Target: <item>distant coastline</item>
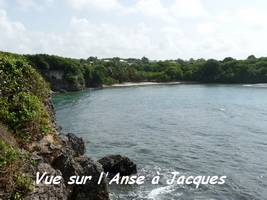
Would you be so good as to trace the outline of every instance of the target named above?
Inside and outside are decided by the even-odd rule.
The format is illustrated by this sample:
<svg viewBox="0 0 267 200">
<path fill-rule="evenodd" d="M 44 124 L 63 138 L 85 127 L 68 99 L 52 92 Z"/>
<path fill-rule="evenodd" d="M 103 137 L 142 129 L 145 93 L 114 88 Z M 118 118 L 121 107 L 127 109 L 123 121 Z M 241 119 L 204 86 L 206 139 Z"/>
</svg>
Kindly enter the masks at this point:
<svg viewBox="0 0 267 200">
<path fill-rule="evenodd" d="M 0 52 L 0 56 L 5 57 L 11 57 L 24 60 L 31 66 L 36 69 L 50 84 L 52 90 L 56 92 L 77 91 L 83 90 L 87 88 L 120 87 L 140 86 L 164 84 L 178 84 L 182 83 L 189 84 L 197 83 L 210 84 L 252 84 L 267 83 L 267 57 L 256 58 L 252 55 L 243 60 L 239 60 L 229 57 L 222 60 L 209 59 L 185 60 L 180 59 L 164 60 L 165 61 L 150 60 L 145 57 L 141 58 L 127 58 L 125 59 L 116 57 L 105 59 L 100 59 L 96 57 L 89 57 L 86 59 L 76 59 L 44 54 L 28 55 L 23 55 L 4 52 Z"/>
<path fill-rule="evenodd" d="M 126 82 L 118 84 L 107 85 L 103 85 L 103 88 L 121 87 L 126 87 L 141 86 L 157 85 L 174 85 L 188 83 L 186 82 Z"/>
<path fill-rule="evenodd" d="M 240 84 L 245 87 L 254 87 L 265 88 L 267 87 L 267 83 L 254 83 L 250 84 L 232 83 L 206 83 L 190 81 L 186 81 L 168 82 L 158 82 L 146 81 L 148 82 L 142 81 L 144 82 L 127 82 L 115 84 L 109 85 L 104 85 L 100 88 L 109 88 L 126 87 L 144 86 L 159 85 L 171 85 L 188 84 Z"/>
<path fill-rule="evenodd" d="M 267 84 L 265 83 L 258 83 L 254 84 L 243 84 L 244 87 L 252 87 L 263 88 L 267 88 Z"/>
</svg>

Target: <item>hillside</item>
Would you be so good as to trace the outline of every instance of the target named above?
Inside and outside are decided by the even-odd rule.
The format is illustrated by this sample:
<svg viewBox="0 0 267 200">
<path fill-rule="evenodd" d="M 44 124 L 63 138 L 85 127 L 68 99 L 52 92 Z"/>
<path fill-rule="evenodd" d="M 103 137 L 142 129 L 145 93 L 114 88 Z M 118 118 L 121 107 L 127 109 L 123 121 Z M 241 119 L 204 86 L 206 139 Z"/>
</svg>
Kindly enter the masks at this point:
<svg viewBox="0 0 267 200">
<path fill-rule="evenodd" d="M 75 59 L 43 54 L 31 55 L 18 55 L 12 54 L 13 56 L 22 57 L 30 63 L 30 65 L 39 71 L 51 85 L 52 91 L 74 91 L 83 89 L 89 87 L 100 87 L 103 85 L 109 85 L 126 82 L 144 82 L 148 81 L 159 82 L 184 81 L 207 83 L 267 83 L 267 57 L 258 58 L 251 56 L 244 60 L 239 60 L 229 57 L 222 60 L 208 59 L 186 60 L 178 59 L 174 60 L 156 61 L 150 60 L 145 57 L 138 59 L 132 58 L 124 59 L 116 57 L 114 58 L 106 58 L 100 59 L 96 57 L 90 57 L 86 59 Z M 10 53 L 0 53 L 3 55 Z"/>
<path fill-rule="evenodd" d="M 66 178 L 68 174 L 88 174 L 97 175 L 103 171 L 102 166 L 98 163 L 83 155 L 85 151 L 83 141 L 72 134 L 64 135 L 60 134 L 56 129 L 53 106 L 51 99 L 51 91 L 49 86 L 39 73 L 29 64 L 26 57 L 12 54 L 0 54 L 0 199 L 12 199 L 17 200 L 28 199 L 81 199 L 85 196 L 91 199 L 100 200 L 104 200 L 108 199 L 108 193 L 106 183 L 104 182 L 97 186 L 94 182 L 90 185 L 76 186 L 68 186 L 66 182 L 62 182 L 58 185 L 46 185 L 44 184 L 36 185 L 35 178 L 37 172 L 46 172 L 52 175 L 61 175 Z M 77 146 L 84 149 L 81 150 L 74 148 Z M 75 142 L 79 142 L 78 146 Z"/>
</svg>

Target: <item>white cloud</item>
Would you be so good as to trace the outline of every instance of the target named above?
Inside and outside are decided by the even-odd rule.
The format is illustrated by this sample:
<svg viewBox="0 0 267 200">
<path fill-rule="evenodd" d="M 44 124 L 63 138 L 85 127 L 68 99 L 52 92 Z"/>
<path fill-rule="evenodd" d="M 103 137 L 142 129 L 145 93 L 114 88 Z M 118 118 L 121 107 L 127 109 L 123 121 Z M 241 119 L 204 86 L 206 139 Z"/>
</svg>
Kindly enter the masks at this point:
<svg viewBox="0 0 267 200">
<path fill-rule="evenodd" d="M 169 22 L 175 22 L 177 18 L 188 17 L 197 17 L 204 16 L 208 13 L 205 10 L 201 0 L 186 0 L 188 1 L 180 0 L 173 0 L 172 4 L 168 5 L 162 0 L 138 0 L 131 6 L 126 6 L 121 4 L 119 0 L 67 0 L 70 6 L 75 9 L 81 11 L 85 9 L 87 10 L 91 10 L 95 9 L 103 11 L 109 11 L 113 12 L 116 10 L 123 14 L 134 14 L 134 13 L 159 19 Z"/>
<path fill-rule="evenodd" d="M 267 23 L 266 18 L 267 20 L 267 15 L 266 10 L 261 10 L 253 8 L 250 8 L 246 9 L 239 9 L 236 13 L 234 17 L 234 18 L 240 22 L 238 23 L 242 23 L 242 27 L 243 26 L 250 28 L 251 30 L 255 30 L 257 31 L 260 29 L 266 29 L 267 27 Z"/>
<path fill-rule="evenodd" d="M 173 46 L 172 41 L 172 37 L 180 36 L 181 34 L 180 30 L 165 28 L 156 34 L 160 35 L 156 36 L 154 31 L 146 25 L 141 23 L 128 27 L 124 27 L 108 24 L 98 24 L 92 23 L 86 19 L 73 17 L 66 32 L 57 34 L 53 33 L 41 33 L 28 30 L 19 22 L 13 22 L 8 19 L 5 12 L 1 12 L 0 22 L 1 38 L 0 47 L 2 50 L 22 53 L 46 53 L 74 57 L 87 57 L 93 55 L 101 57 L 111 57 L 115 56 L 128 57 L 138 57 L 147 56 L 151 58 L 163 58 L 169 55 L 175 55 L 170 53 L 170 47 Z M 161 40 L 156 40 L 159 36 Z M 178 52 L 174 51 L 172 52 L 176 54 Z M 168 34 L 165 33 L 169 30 Z"/>
<path fill-rule="evenodd" d="M 176 0 L 171 4 L 167 5 L 161 0 L 138 0 L 134 6 L 132 8 L 128 9 L 128 12 L 133 13 L 141 13 L 146 16 L 157 18 L 164 20 L 168 22 L 177 22 L 178 17 L 179 18 L 192 17 L 202 17 L 207 15 L 207 13 L 205 10 L 201 0 L 186 0 L 188 1 L 180 0 Z"/>
<path fill-rule="evenodd" d="M 7 4 L 6 0 L 0 0 L 0 8 L 5 8 Z"/>
<path fill-rule="evenodd" d="M 45 7 L 52 4 L 55 1 L 53 0 L 16 0 L 16 2 L 18 6 L 18 8 L 28 11 L 29 10 L 41 10 L 45 8 L 43 7 Z"/>
<path fill-rule="evenodd" d="M 1 38 L 0 42 L 0 46 L 2 50 L 11 50 L 9 51 L 16 49 L 16 51 L 23 51 L 28 49 L 28 42 L 30 42 L 27 38 L 27 33 L 26 29 L 22 23 L 18 22 L 13 22 L 8 19 L 7 15 L 5 10 L 0 10 L 0 38 Z"/>
<path fill-rule="evenodd" d="M 202 45 L 199 45 L 200 49 L 204 49 L 204 55 L 213 55 L 214 57 L 218 57 L 235 56 L 239 58 L 244 58 L 251 54 L 255 54 L 261 56 L 267 56 L 267 49 L 266 45 L 264 45 L 267 41 L 266 35 L 267 33 L 267 23 L 265 19 L 267 19 L 267 15 L 265 11 L 260 9 L 250 8 L 238 8 L 234 10 L 226 11 L 222 12 L 215 16 L 211 17 L 206 21 L 198 24 L 196 29 L 199 34 L 201 41 Z"/>
<path fill-rule="evenodd" d="M 212 14 L 205 10 L 200 0 L 191 0 L 183 4 L 181 0 L 176 0 L 175 7 L 173 3 L 167 4 L 159 0 L 139 0 L 131 6 L 123 6 L 116 1 L 101 0 L 102 2 L 106 1 L 111 4 L 103 6 L 94 0 L 90 1 L 78 0 L 80 6 L 95 9 L 111 13 L 114 18 L 113 13 L 119 11 L 123 11 L 124 19 L 120 21 L 119 17 L 105 21 L 101 20 L 97 22 L 87 17 L 74 17 L 73 13 L 69 14 L 70 21 L 64 26 L 64 30 L 55 32 L 48 27 L 46 31 L 42 32 L 38 32 L 31 29 L 31 24 L 25 24 L 8 18 L 7 14 L 4 10 L 0 11 L 0 49 L 3 50 L 21 53 L 46 53 L 74 57 L 86 57 L 90 56 L 107 57 L 119 56 L 122 57 L 140 57 L 145 56 L 155 59 L 177 58 L 180 57 L 186 59 L 192 57 L 197 58 L 201 57 L 210 58 L 222 58 L 228 56 L 243 58 L 251 54 L 255 54 L 261 56 L 267 55 L 267 37 L 267 24 L 265 21 L 267 15 L 263 9 L 257 9 L 253 8 L 247 9 L 223 10 L 215 14 Z M 132 20 L 132 19 L 129 18 L 139 16 L 141 20 Z M 75 15 L 80 16 L 80 13 L 75 12 Z M 177 13 L 179 9 L 185 11 Z M 127 20 L 133 21 L 127 24 Z M 98 16 L 101 18 L 101 12 Z M 84 12 L 80 12 L 85 16 Z"/>
<path fill-rule="evenodd" d="M 169 16 L 168 15 L 168 10 L 165 8 L 163 6 L 160 0 L 138 0 L 134 7 L 128 10 L 131 12 L 139 12 L 145 15 L 155 17 L 161 18 L 165 19 L 170 20 Z"/>
<path fill-rule="evenodd" d="M 68 1 L 72 8 L 79 10 L 89 9 L 90 10 L 95 9 L 107 11 L 107 10 L 111 10 L 121 8 L 121 6 L 118 0 L 68 0 Z"/>
<path fill-rule="evenodd" d="M 197 25 L 197 31 L 201 34 L 211 34 L 215 33 L 218 28 L 218 25 L 214 23 L 210 22 L 204 22 L 206 23 L 201 23 Z"/>
<path fill-rule="evenodd" d="M 175 3 L 168 8 L 169 9 L 171 14 L 177 17 L 196 17 L 208 15 L 203 5 L 201 0 L 185 0 L 187 1 L 181 0 L 175 0 Z"/>
<path fill-rule="evenodd" d="M 145 46 L 147 50 L 152 48 L 151 39 L 149 36 L 150 30 L 142 24 L 135 25 L 128 28 L 107 24 L 97 24 L 91 23 L 86 19 L 73 18 L 71 21 L 70 28 L 66 36 L 66 40 L 72 40 L 71 48 L 76 49 L 77 54 L 81 54 L 86 57 L 90 55 L 96 55 L 104 57 L 115 56 L 121 55 L 126 57 L 135 56 L 140 56 L 139 52 L 145 52 Z M 68 53 L 71 54 L 72 50 Z"/>
</svg>

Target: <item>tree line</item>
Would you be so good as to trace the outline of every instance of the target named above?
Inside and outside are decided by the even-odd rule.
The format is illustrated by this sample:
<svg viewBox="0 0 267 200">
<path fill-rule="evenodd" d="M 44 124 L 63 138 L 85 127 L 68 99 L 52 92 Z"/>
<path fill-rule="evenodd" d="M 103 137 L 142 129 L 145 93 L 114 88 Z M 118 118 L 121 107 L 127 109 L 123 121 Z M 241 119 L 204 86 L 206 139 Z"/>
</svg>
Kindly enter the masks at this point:
<svg viewBox="0 0 267 200">
<path fill-rule="evenodd" d="M 56 85 L 59 81 L 68 87 L 65 89 L 76 90 L 87 87 L 98 87 L 104 85 L 109 85 L 117 83 L 130 82 L 136 82 L 151 81 L 160 82 L 183 81 L 188 81 L 204 83 L 267 83 L 267 57 L 256 58 L 256 57 L 252 55 L 243 60 L 240 60 L 229 57 L 222 60 L 208 59 L 198 59 L 182 60 L 182 59 L 158 61 L 150 60 L 148 58 L 144 57 L 140 59 L 132 58 L 123 59 L 118 57 L 110 58 L 104 58 L 90 57 L 86 59 L 75 59 L 43 54 L 39 54 L 35 55 L 24 55 L 30 64 L 36 68 L 47 78 L 49 82 Z M 61 80 L 58 81 L 59 77 L 53 75 L 53 72 L 61 72 Z"/>
</svg>

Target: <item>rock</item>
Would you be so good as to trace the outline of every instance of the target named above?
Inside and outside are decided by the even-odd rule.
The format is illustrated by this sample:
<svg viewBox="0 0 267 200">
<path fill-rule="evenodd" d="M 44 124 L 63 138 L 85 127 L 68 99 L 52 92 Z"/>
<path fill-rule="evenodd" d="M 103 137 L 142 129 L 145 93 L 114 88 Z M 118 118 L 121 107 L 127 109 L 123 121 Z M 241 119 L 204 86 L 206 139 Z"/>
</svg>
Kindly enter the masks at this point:
<svg viewBox="0 0 267 200">
<path fill-rule="evenodd" d="M 84 157 L 79 157 L 74 160 L 81 165 L 80 166 L 80 167 L 77 174 L 86 176 L 90 175 L 92 176 L 92 180 L 85 183 L 87 184 L 83 185 L 75 185 L 74 188 L 73 192 L 72 199 L 79 200 L 109 200 L 109 196 L 106 179 L 102 179 L 104 180 L 99 184 L 98 185 L 98 180 L 100 175 L 103 170 L 102 165 L 99 163 L 88 158 L 83 156 Z"/>
<path fill-rule="evenodd" d="M 33 142 L 31 147 L 30 148 L 32 152 L 36 152 L 38 156 L 40 156 L 42 157 L 44 162 L 48 163 L 52 163 L 53 159 L 59 155 L 57 154 L 60 154 L 62 147 L 61 145 L 55 143 L 57 143 L 57 142 L 53 135 L 45 135 L 41 140 L 37 142 Z"/>
<path fill-rule="evenodd" d="M 63 128 L 61 128 L 63 127 L 58 125 L 56 128 L 57 131 L 60 132 L 61 132 Z"/>
<path fill-rule="evenodd" d="M 79 185 L 77 184 L 67 186 L 72 192 L 71 199 L 80 200 L 88 200 L 86 199 L 95 200 L 108 200 L 109 198 L 106 179 L 104 179 L 101 184 L 97 184 L 98 178 L 99 180 L 100 173 L 104 171 L 101 164 L 97 162 L 90 159 L 90 158 L 83 156 L 73 158 L 71 154 L 63 153 L 58 157 L 54 161 L 54 167 L 60 170 L 65 181 L 66 184 L 69 179 L 69 177 L 74 175 L 79 176 L 92 176 L 92 180 L 88 181 L 84 184 Z"/>
<path fill-rule="evenodd" d="M 27 195 L 27 196 L 23 198 L 26 200 L 37 200 L 52 199 L 63 200 L 67 200 L 69 195 L 69 192 L 64 183 L 64 182 L 59 183 L 61 184 L 53 184 L 49 185 L 41 183 L 42 184 L 35 184 L 34 190 L 28 194 Z M 62 175 L 60 171 L 58 170 L 53 169 L 49 164 L 45 163 L 41 163 L 37 166 L 37 170 L 41 173 L 47 172 L 49 175 L 54 176 L 60 176 Z"/>
<path fill-rule="evenodd" d="M 32 152 L 30 156 L 30 160 L 36 162 L 38 164 L 44 161 L 42 156 L 40 156 L 39 157 L 38 152 Z"/>
<path fill-rule="evenodd" d="M 105 172 L 109 172 L 112 177 L 114 174 L 121 173 L 119 174 L 123 176 L 125 175 L 129 175 L 137 173 L 137 168 L 135 163 L 133 162 L 127 157 L 119 155 L 109 155 L 111 156 L 107 156 L 97 161 L 103 166 Z"/>
<path fill-rule="evenodd" d="M 83 139 L 78 137 L 72 133 L 69 133 L 65 136 L 67 136 L 69 143 L 70 147 L 71 146 L 75 153 L 75 156 L 83 155 L 85 152 L 85 145 Z"/>
<path fill-rule="evenodd" d="M 65 152 L 61 154 L 56 158 L 54 160 L 53 165 L 55 168 L 60 170 L 65 181 L 66 181 L 66 183 L 70 176 L 77 175 L 78 175 L 79 164 L 75 162 L 71 154 L 69 154 L 66 152 Z"/>
<path fill-rule="evenodd" d="M 67 90 L 63 89 L 59 89 L 59 92 L 62 93 L 67 93 Z"/>
</svg>

